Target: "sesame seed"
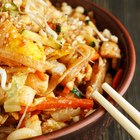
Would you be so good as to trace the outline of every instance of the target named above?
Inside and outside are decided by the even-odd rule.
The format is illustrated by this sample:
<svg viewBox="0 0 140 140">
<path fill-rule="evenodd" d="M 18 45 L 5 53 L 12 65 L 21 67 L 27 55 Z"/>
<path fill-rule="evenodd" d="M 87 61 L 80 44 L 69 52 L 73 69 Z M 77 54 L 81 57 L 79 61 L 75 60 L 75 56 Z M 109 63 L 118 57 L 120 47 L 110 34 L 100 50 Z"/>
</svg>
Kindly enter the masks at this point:
<svg viewBox="0 0 140 140">
<path fill-rule="evenodd" d="M 16 34 L 15 36 L 14 34 L 14 39 L 17 38 Z"/>
<path fill-rule="evenodd" d="M 5 36 L 7 39 L 9 36 L 8 32 Z"/>
</svg>

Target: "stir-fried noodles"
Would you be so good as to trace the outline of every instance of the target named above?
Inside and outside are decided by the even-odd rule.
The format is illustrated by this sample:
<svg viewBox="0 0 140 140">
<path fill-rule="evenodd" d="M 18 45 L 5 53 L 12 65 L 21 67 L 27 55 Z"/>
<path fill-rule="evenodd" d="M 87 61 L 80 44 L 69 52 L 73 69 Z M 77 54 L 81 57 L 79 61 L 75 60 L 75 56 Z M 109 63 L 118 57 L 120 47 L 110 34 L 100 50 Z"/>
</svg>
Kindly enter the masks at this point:
<svg viewBox="0 0 140 140">
<path fill-rule="evenodd" d="M 86 15 L 83 7 L 79 6 L 74 9 L 66 3 L 62 3 L 62 5 L 56 8 L 47 0 L 1 0 L 0 5 L 1 10 L 0 17 L 0 84 L 0 138 L 7 137 L 8 140 L 28 138 L 34 136 L 36 136 L 55 131 L 74 123 L 93 113 L 96 108 L 92 98 L 92 94 L 96 89 L 102 93 L 101 86 L 103 82 L 107 82 L 111 85 L 116 87 L 114 77 L 118 70 L 121 57 L 121 52 L 118 43 L 118 38 L 107 29 L 100 32 L 96 26 L 96 19 L 94 19 L 94 12 L 88 12 Z"/>
</svg>

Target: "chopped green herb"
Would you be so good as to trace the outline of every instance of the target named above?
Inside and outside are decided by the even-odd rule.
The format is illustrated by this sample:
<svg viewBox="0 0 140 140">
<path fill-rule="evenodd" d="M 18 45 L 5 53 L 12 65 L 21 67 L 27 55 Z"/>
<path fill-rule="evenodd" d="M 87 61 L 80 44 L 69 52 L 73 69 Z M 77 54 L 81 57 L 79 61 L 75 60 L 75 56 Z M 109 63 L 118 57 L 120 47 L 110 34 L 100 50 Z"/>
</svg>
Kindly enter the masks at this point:
<svg viewBox="0 0 140 140">
<path fill-rule="evenodd" d="M 75 87 L 70 91 L 73 93 L 78 97 L 81 98 L 85 97 L 84 96 L 80 90 L 79 90 Z"/>
<path fill-rule="evenodd" d="M 94 47 L 96 46 L 95 42 L 93 40 L 89 45 L 89 46 Z"/>
<path fill-rule="evenodd" d="M 55 31 L 59 34 L 61 31 L 61 24 L 57 23 L 59 24 L 56 24 L 56 30 Z"/>
<path fill-rule="evenodd" d="M 89 24 L 90 20 L 91 19 L 85 19 L 85 23 L 88 24 Z"/>
</svg>

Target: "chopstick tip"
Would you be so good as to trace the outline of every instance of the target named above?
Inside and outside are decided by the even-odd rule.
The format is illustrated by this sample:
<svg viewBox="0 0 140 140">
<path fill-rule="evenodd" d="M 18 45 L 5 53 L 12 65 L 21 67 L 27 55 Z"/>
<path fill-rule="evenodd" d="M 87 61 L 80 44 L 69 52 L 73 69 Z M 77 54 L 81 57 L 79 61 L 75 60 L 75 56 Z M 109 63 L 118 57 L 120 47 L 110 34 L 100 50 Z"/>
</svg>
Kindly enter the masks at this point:
<svg viewBox="0 0 140 140">
<path fill-rule="evenodd" d="M 109 85 L 109 84 L 105 82 L 102 84 L 102 88 Z"/>
</svg>

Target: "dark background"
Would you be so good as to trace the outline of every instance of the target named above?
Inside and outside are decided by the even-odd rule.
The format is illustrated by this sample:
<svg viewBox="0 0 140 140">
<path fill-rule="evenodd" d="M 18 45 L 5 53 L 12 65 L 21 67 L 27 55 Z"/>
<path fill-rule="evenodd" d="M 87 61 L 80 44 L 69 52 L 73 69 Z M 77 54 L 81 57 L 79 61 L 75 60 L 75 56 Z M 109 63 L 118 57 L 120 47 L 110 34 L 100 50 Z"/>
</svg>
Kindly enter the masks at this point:
<svg viewBox="0 0 140 140">
<path fill-rule="evenodd" d="M 105 9 L 111 13 L 120 20 L 123 25 L 125 26 L 129 33 L 132 39 L 135 46 L 136 56 L 137 61 L 136 62 L 136 68 L 134 76 L 132 82 L 125 95 L 125 98 L 136 108 L 140 111 L 140 0 L 90 0 L 92 1 Z M 133 139 L 118 123 L 114 120 L 112 123 L 99 138 L 99 140 L 133 140 Z M 92 129 L 84 132 L 84 134 L 75 136 L 73 139 L 78 140 L 93 140 L 93 131 Z M 124 112 L 120 109 L 123 114 L 129 118 L 129 116 Z"/>
</svg>

